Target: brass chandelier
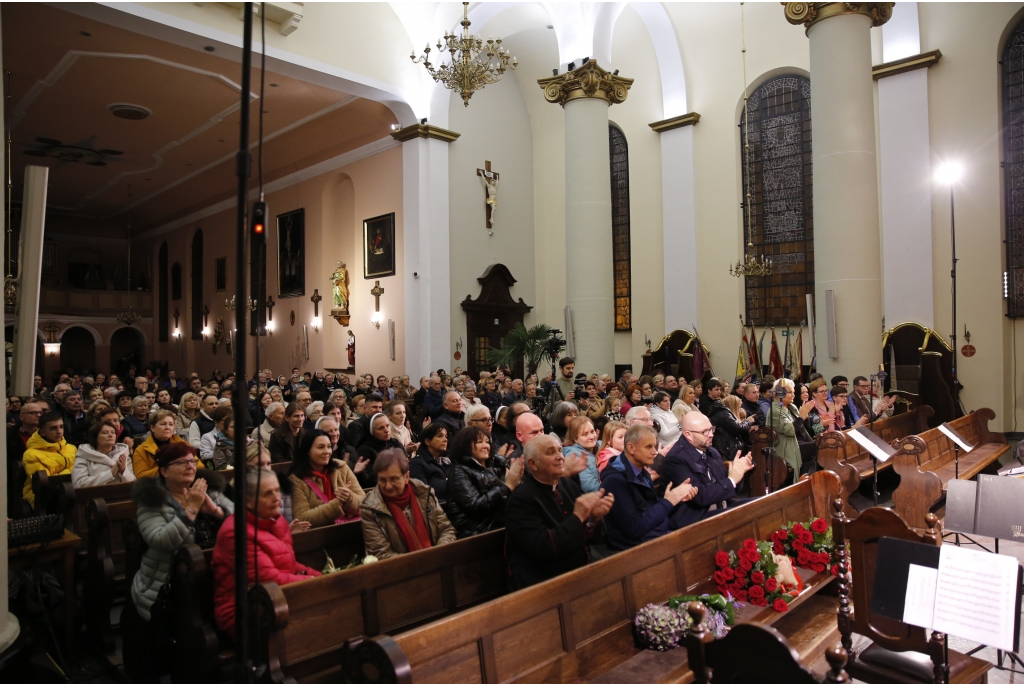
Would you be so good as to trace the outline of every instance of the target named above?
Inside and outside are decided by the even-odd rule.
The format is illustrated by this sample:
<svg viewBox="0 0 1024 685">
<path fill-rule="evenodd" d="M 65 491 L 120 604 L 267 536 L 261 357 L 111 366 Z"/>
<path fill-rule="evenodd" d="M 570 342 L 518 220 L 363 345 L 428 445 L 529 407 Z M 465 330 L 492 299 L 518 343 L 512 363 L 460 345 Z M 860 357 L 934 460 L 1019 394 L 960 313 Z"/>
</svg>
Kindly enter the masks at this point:
<svg viewBox="0 0 1024 685">
<path fill-rule="evenodd" d="M 753 243 L 754 227 L 754 214 L 752 184 L 752 152 L 750 142 L 748 91 L 746 68 L 745 32 L 744 3 L 741 2 L 741 36 L 744 90 L 744 158 L 746 170 L 746 183 L 745 204 L 747 219 L 745 230 L 747 241 L 744 259 L 729 267 L 729 275 L 736 277 L 762 277 L 771 275 L 773 271 L 772 261 L 765 255 L 758 257 Z"/>
<path fill-rule="evenodd" d="M 502 38 L 483 40 L 469 34 L 468 2 L 464 2 L 464 16 L 461 22 L 463 32 L 461 37 L 454 34 L 444 34 L 444 44 L 440 38 L 436 46 L 441 55 L 445 49 L 450 53 L 450 60 L 448 64 L 443 63 L 437 68 L 429 61 L 431 49 L 429 44 L 425 47 L 424 54 L 417 59 L 415 52 L 410 55 L 413 64 L 422 63 L 434 80 L 441 83 L 447 88 L 459 92 L 466 107 L 474 92 L 500 80 L 507 69 L 515 70 L 518 65 L 516 58 L 511 56 L 509 51 L 501 47 Z"/>
</svg>

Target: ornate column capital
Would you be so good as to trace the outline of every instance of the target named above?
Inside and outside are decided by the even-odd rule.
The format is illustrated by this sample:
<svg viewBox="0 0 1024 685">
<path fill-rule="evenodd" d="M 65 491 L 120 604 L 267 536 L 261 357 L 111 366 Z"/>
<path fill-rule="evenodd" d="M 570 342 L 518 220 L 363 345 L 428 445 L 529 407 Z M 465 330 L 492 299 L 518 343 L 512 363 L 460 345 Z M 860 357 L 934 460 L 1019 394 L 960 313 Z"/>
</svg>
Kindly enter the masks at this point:
<svg viewBox="0 0 1024 685">
<path fill-rule="evenodd" d="M 835 16 L 855 14 L 860 14 L 871 19 L 873 27 L 883 26 L 891 17 L 894 2 L 782 2 L 787 20 L 793 25 L 804 25 L 808 31 L 816 23 Z"/>
<path fill-rule="evenodd" d="M 634 79 L 622 77 L 602 69 L 593 59 L 585 64 L 564 74 L 538 79 L 538 83 L 543 90 L 545 99 L 549 102 L 564 105 L 568 102 L 582 98 L 597 98 L 605 100 L 609 105 L 619 104 L 625 101 Z"/>
</svg>

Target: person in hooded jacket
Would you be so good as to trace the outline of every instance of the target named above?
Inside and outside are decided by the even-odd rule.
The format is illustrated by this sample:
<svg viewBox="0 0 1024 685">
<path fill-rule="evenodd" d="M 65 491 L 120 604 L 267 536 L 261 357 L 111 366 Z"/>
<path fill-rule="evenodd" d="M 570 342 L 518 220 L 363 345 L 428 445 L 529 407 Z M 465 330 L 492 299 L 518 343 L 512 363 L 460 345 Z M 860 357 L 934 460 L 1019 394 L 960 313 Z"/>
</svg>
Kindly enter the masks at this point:
<svg viewBox="0 0 1024 685">
<path fill-rule="evenodd" d="M 78 448 L 72 474 L 72 483 L 75 488 L 89 487 L 135 481 L 135 476 L 129 446 L 117 442 L 117 428 L 112 421 L 103 421 L 95 424 L 89 430 L 87 442 Z"/>
<path fill-rule="evenodd" d="M 755 418 L 740 419 L 738 414 L 741 408 L 741 399 L 733 394 L 722 399 L 713 401 L 709 407 L 707 416 L 716 430 L 713 439 L 712 446 L 722 455 L 734 455 L 737 451 L 746 452 L 749 447 L 748 435 L 755 422 Z"/>
<path fill-rule="evenodd" d="M 248 559 L 246 565 L 249 583 L 273 582 L 280 586 L 318 576 L 319 572 L 296 561 L 290 527 L 282 512 L 281 486 L 274 471 L 248 467 L 245 473 L 247 498 L 246 525 Z M 211 563 L 214 575 L 214 617 L 218 628 L 233 638 L 235 631 L 235 526 L 226 524 L 219 531 Z"/>
<path fill-rule="evenodd" d="M 415 456 L 409 460 L 409 468 L 411 477 L 428 485 L 433 489 L 438 499 L 443 505 L 447 500 L 448 479 L 452 468 L 452 463 L 447 455 L 450 432 L 447 427 L 439 423 L 432 423 L 422 430 L 420 446 Z"/>
<path fill-rule="evenodd" d="M 501 456 L 491 456 L 490 441 L 486 431 L 476 426 L 470 426 L 459 433 L 453 440 L 449 453 L 454 464 L 448 480 L 446 511 L 460 539 L 494 530 L 503 526 L 504 518 L 504 507 L 508 497 L 521 481 L 523 473 L 523 459 L 516 459 L 506 468 L 504 460 Z M 503 477 L 492 467 L 499 464 Z"/>
<path fill-rule="evenodd" d="M 359 462 L 365 461 L 365 468 L 361 469 L 357 477 L 361 486 L 367 490 L 373 487 L 376 482 L 376 474 L 373 468 L 374 461 L 381 451 L 397 447 L 404 450 L 404 448 L 398 441 L 391 437 L 390 422 L 386 415 L 382 413 L 375 413 L 368 421 L 368 431 L 362 438 L 357 450 L 357 455 Z"/>
<path fill-rule="evenodd" d="M 43 471 L 52 476 L 72 473 L 77 451 L 75 446 L 68 443 L 64 437 L 64 416 L 59 412 L 51 412 L 44 415 L 40 420 L 38 429 L 28 440 L 22 459 L 25 470 L 26 479 L 23 489 L 23 497 L 30 506 L 35 507 L 35 499 L 32 487 L 32 476 L 37 471 Z"/>
</svg>

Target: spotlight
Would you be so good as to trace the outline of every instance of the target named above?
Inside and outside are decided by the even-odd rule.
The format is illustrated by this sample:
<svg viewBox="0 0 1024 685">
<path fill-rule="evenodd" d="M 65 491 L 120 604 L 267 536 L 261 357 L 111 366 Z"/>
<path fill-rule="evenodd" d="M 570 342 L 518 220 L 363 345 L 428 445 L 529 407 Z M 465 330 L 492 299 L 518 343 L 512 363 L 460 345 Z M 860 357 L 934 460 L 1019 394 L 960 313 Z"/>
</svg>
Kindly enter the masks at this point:
<svg viewBox="0 0 1024 685">
<path fill-rule="evenodd" d="M 568 65 L 568 70 L 571 71 L 575 69 L 575 62 L 570 62 Z"/>
<path fill-rule="evenodd" d="M 616 68 L 612 74 L 617 76 L 619 74 L 619 70 L 617 69 Z"/>
<path fill-rule="evenodd" d="M 558 74 L 558 70 L 557 68 L 553 68 L 552 70 L 552 74 L 553 76 L 557 76 Z"/>
<path fill-rule="evenodd" d="M 590 57 L 584 57 L 582 61 L 582 65 L 586 65 L 590 60 Z"/>
<path fill-rule="evenodd" d="M 426 125 L 427 123 L 427 118 L 425 117 L 420 120 L 420 122 L 421 124 Z"/>
<path fill-rule="evenodd" d="M 951 185 L 956 182 L 962 177 L 963 171 L 962 165 L 956 162 L 946 162 L 939 167 L 935 175 L 935 179 L 941 184 L 946 185 Z"/>
</svg>

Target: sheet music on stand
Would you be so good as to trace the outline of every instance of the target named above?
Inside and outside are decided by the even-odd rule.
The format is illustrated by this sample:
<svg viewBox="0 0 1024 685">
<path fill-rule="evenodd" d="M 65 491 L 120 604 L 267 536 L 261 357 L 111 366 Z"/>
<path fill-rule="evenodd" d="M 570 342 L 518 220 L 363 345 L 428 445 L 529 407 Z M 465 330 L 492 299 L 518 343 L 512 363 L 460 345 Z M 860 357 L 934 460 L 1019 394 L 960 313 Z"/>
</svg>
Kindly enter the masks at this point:
<svg viewBox="0 0 1024 685">
<path fill-rule="evenodd" d="M 873 456 L 881 462 L 887 462 L 895 454 L 895 450 L 880 437 L 874 433 L 867 427 L 862 426 L 846 433 Z"/>
<path fill-rule="evenodd" d="M 975 446 L 970 443 L 951 426 L 947 423 L 943 423 L 938 426 L 938 430 L 944 434 L 955 443 L 966 453 L 972 451 Z"/>
</svg>

